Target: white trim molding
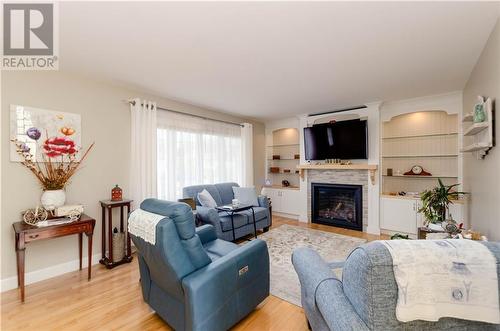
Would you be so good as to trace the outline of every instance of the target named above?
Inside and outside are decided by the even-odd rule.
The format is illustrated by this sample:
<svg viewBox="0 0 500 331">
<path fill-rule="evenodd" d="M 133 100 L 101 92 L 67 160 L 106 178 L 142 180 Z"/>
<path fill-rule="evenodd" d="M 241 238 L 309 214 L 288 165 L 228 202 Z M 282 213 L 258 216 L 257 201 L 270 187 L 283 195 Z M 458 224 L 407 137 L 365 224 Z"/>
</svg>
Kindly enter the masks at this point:
<svg viewBox="0 0 500 331">
<path fill-rule="evenodd" d="M 384 102 L 381 107 L 381 121 L 384 122 L 390 121 L 392 117 L 405 114 L 423 111 L 445 111 L 449 114 L 461 114 L 462 104 L 462 91 L 455 91 L 437 95 L 425 96 L 416 98 L 401 100 Z"/>
<path fill-rule="evenodd" d="M 51 278 L 70 272 L 74 271 L 79 269 L 79 261 L 78 259 L 41 269 L 32 271 L 25 274 L 25 285 L 31 284 Z M 0 280 L 0 292 L 4 292 L 18 287 L 17 275 Z M 92 255 L 92 265 L 99 264 L 99 260 L 101 257 L 101 253 Z M 82 266 L 84 266 L 83 272 L 87 273 L 85 266 L 89 265 L 88 264 L 88 258 L 83 256 L 82 262 Z"/>
</svg>

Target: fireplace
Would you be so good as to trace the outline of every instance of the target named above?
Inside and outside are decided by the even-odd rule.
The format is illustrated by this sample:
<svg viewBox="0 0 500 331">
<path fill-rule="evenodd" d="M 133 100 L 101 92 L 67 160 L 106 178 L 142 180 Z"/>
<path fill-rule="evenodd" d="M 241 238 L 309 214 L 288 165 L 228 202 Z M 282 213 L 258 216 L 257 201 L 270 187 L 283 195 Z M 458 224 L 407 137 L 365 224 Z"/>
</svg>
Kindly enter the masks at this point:
<svg viewBox="0 0 500 331">
<path fill-rule="evenodd" d="M 317 183 L 311 183 L 312 222 L 315 223 L 323 224 L 362 231 L 363 216 L 362 215 L 362 185 L 329 184 Z"/>
</svg>

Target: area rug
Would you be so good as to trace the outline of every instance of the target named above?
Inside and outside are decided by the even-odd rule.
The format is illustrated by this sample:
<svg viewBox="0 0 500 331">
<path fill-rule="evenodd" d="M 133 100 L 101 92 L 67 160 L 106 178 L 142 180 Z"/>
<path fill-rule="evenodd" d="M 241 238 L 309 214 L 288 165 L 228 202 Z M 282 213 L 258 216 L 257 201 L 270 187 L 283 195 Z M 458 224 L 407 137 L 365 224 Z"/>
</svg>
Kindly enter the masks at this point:
<svg viewBox="0 0 500 331">
<path fill-rule="evenodd" d="M 366 240 L 317 230 L 284 224 L 276 228 L 271 229 L 269 232 L 259 235 L 259 239 L 266 240 L 270 257 L 270 272 L 271 276 L 270 289 L 271 294 L 298 306 L 301 306 L 300 297 L 300 283 L 291 261 L 292 254 L 295 249 L 301 247 L 309 247 L 315 250 L 328 262 L 344 260 L 353 249 L 366 242 Z"/>
</svg>

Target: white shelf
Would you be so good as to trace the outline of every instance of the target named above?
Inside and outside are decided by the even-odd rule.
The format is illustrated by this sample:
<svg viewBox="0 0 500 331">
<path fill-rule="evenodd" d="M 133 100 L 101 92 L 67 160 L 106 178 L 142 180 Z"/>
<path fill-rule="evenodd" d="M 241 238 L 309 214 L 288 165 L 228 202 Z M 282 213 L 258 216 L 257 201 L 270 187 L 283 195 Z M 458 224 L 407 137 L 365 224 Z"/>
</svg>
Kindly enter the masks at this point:
<svg viewBox="0 0 500 331">
<path fill-rule="evenodd" d="M 476 134 L 480 132 L 489 127 L 489 123 L 487 122 L 481 122 L 479 123 L 475 123 L 471 125 L 468 129 L 464 131 L 463 135 L 466 136 L 471 136 Z"/>
<path fill-rule="evenodd" d="M 447 133 L 440 133 L 428 134 L 416 135 L 398 136 L 386 137 L 382 137 L 383 140 L 394 139 L 406 139 L 417 138 L 436 137 L 451 136 L 456 135 L 459 133 L 457 132 L 451 132 Z"/>
<path fill-rule="evenodd" d="M 452 157 L 458 157 L 458 154 L 431 154 L 427 155 L 386 155 L 381 157 L 384 158 L 434 158 L 447 157 L 445 158 Z"/>
<path fill-rule="evenodd" d="M 289 147 L 298 146 L 301 144 L 296 143 L 298 144 L 283 144 L 271 145 L 265 146 L 269 148 L 280 147 Z"/>
<path fill-rule="evenodd" d="M 486 143 L 482 142 L 484 143 L 474 143 L 465 147 L 462 150 L 461 148 L 461 152 L 471 152 L 483 150 L 488 149 L 491 147 L 490 144 Z"/>
<path fill-rule="evenodd" d="M 473 120 L 473 114 L 471 113 L 466 114 L 463 118 L 462 121 L 463 122 L 472 122 Z"/>
<path fill-rule="evenodd" d="M 392 175 L 394 176 L 383 175 L 383 177 L 387 177 L 392 178 L 390 177 L 398 178 L 402 178 L 421 179 L 429 179 L 446 178 L 458 178 L 458 176 L 431 176 L 413 175 Z"/>
</svg>

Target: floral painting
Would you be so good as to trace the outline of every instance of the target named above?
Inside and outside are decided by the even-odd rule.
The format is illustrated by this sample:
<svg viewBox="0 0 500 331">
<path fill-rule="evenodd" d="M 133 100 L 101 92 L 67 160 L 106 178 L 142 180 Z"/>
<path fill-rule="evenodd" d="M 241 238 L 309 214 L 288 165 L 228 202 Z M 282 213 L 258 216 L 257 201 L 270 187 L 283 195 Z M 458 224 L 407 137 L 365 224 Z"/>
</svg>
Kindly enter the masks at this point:
<svg viewBox="0 0 500 331">
<path fill-rule="evenodd" d="M 78 114 L 42 109 L 18 105 L 10 105 L 10 133 L 11 139 L 18 141 L 23 151 L 32 155 L 33 161 L 41 161 L 48 158 L 58 159 L 64 156 L 77 156 L 76 153 L 81 145 L 81 116 Z M 10 155 L 13 162 L 22 162 L 23 159 L 16 150 L 16 146 L 12 144 Z"/>
</svg>

